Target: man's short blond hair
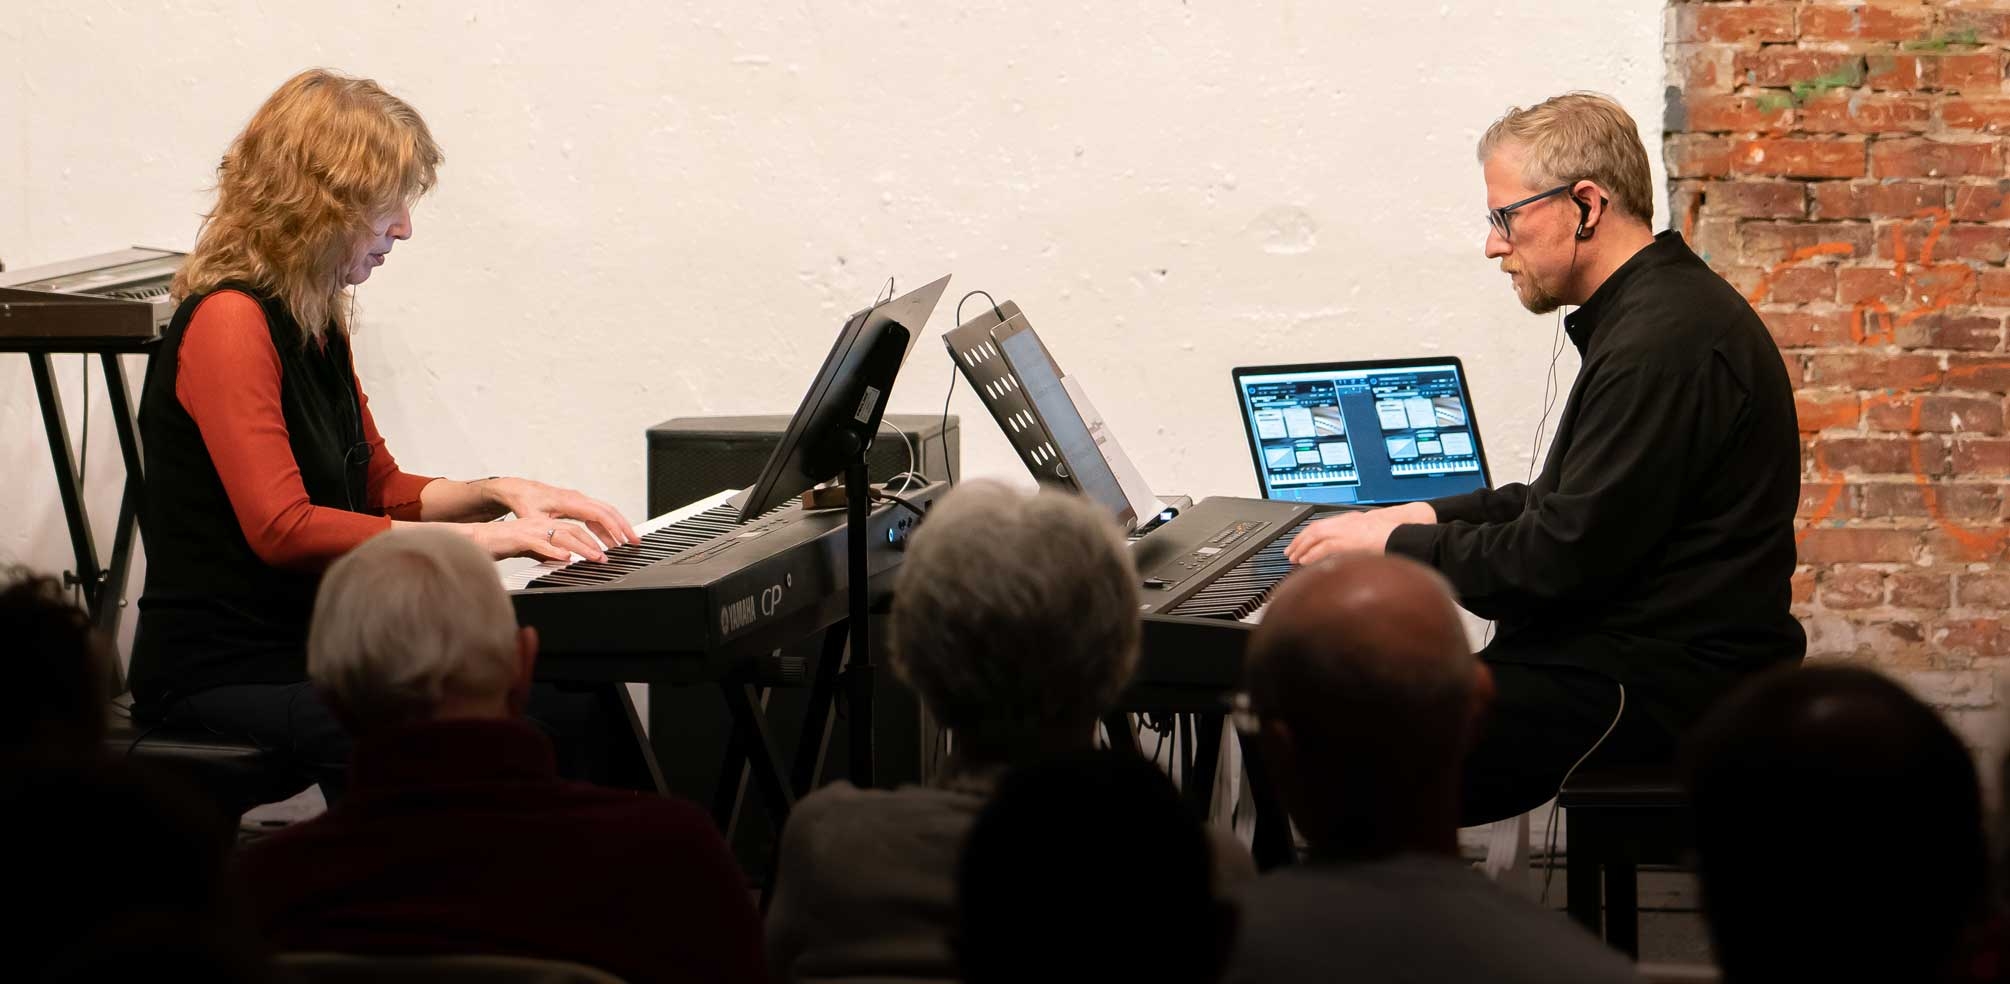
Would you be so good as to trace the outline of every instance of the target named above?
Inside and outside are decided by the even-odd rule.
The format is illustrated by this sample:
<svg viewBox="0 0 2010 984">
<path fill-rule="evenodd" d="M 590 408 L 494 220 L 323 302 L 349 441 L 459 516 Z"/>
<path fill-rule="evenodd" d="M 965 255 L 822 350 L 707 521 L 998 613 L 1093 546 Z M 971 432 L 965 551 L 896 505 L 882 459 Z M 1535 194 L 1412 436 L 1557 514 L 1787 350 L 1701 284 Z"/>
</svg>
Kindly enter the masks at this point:
<svg viewBox="0 0 2010 984">
<path fill-rule="evenodd" d="M 488 557 L 467 538 L 444 530 L 391 531 L 373 538 L 332 564 L 319 588 L 308 639 L 307 674 L 353 731 L 427 719 L 444 697 L 485 697 L 507 692 L 518 672 L 517 626 L 513 609 Z"/>
<path fill-rule="evenodd" d="M 1478 160 L 1483 164 L 1506 147 L 1525 149 L 1524 179 L 1530 188 L 1540 191 L 1569 181 L 1592 180 L 1608 191 L 1613 207 L 1651 226 L 1653 219 L 1653 192 L 1649 160 L 1634 120 L 1615 100 L 1594 92 L 1573 92 L 1551 98 L 1529 108 L 1512 108 L 1489 127 L 1478 145 Z"/>
</svg>

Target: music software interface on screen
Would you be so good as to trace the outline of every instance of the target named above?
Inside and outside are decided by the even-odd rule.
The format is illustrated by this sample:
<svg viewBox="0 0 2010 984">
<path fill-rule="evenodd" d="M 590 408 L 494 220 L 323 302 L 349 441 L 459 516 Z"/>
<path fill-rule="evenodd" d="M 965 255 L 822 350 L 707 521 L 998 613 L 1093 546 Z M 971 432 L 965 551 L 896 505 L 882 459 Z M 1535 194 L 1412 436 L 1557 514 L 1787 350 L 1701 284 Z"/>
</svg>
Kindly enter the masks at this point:
<svg viewBox="0 0 2010 984">
<path fill-rule="evenodd" d="M 1411 501 L 1470 491 L 1483 484 L 1479 455 L 1456 369 L 1448 365 L 1394 369 L 1333 371 L 1244 377 L 1244 397 L 1258 440 L 1269 497 L 1313 502 L 1368 503 Z"/>
</svg>

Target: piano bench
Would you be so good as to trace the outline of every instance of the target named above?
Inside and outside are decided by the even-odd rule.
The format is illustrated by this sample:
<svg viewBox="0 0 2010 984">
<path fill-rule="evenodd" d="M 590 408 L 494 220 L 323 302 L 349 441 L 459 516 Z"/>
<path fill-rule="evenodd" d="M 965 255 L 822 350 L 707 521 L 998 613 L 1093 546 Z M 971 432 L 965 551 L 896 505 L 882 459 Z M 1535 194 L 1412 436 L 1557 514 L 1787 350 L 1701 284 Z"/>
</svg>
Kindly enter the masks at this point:
<svg viewBox="0 0 2010 984">
<path fill-rule="evenodd" d="M 1587 770 L 1572 775 L 1559 791 L 1558 804 L 1564 814 L 1567 843 L 1567 889 L 1569 915 L 1615 948 L 1638 960 L 1637 868 L 1641 864 L 1685 864 L 1694 845 L 1688 795 L 1666 766 Z"/>
<path fill-rule="evenodd" d="M 179 777 L 216 808 L 224 821 L 234 828 L 243 812 L 263 804 L 283 800 L 304 788 L 301 780 L 290 770 L 280 768 L 279 758 L 254 744 L 222 737 L 205 730 L 152 725 L 133 721 L 128 714 L 116 710 L 109 715 L 104 747 L 113 758 L 136 763 L 159 773 Z"/>
</svg>

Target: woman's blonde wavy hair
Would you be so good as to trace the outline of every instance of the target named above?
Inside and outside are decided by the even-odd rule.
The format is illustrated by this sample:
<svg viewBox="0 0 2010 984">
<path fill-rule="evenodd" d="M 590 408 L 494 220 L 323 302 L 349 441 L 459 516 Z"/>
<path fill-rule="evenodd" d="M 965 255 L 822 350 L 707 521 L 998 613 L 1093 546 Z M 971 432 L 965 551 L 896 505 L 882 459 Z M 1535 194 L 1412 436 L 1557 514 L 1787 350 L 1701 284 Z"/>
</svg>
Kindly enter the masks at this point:
<svg viewBox="0 0 2010 984">
<path fill-rule="evenodd" d="M 408 205 L 432 187 L 443 156 L 423 119 L 412 107 L 371 81 L 313 68 L 291 78 L 268 98 L 232 143 L 219 165 L 216 204 L 206 216 L 194 249 L 177 274 L 171 291 L 176 300 L 238 280 L 278 297 L 302 328 L 305 340 L 316 340 L 331 326 L 346 333 L 349 317 L 339 301 L 347 288 L 341 277 L 358 243 L 372 236 L 377 218 Z"/>
</svg>

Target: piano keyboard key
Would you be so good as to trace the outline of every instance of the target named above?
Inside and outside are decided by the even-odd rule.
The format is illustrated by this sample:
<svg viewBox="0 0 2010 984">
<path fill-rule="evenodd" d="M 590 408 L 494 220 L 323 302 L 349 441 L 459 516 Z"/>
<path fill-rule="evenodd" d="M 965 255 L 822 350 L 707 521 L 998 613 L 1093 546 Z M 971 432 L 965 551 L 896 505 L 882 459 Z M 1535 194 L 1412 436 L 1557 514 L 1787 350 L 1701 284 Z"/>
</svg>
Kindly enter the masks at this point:
<svg viewBox="0 0 2010 984">
<path fill-rule="evenodd" d="M 152 300 L 169 297 L 171 284 L 166 281 L 148 284 L 104 290 L 98 293 L 102 296 L 131 300 Z"/>
<path fill-rule="evenodd" d="M 1206 586 L 1172 609 L 1169 614 L 1190 617 L 1211 618 L 1254 622 L 1260 620 L 1260 613 L 1267 602 L 1272 588 L 1291 571 L 1291 564 L 1285 557 L 1285 549 L 1298 533 L 1312 520 L 1308 517 L 1239 564 L 1221 574 Z"/>
<path fill-rule="evenodd" d="M 739 490 L 725 490 L 653 518 L 637 526 L 638 541 L 609 551 L 610 564 L 648 559 L 644 564 L 667 558 L 717 535 L 717 531 L 699 540 L 689 541 L 699 527 L 682 527 L 669 533 L 665 531 L 701 516 L 707 516 L 701 527 L 723 532 L 731 526 L 709 516 L 735 495 Z M 580 555 L 574 554 L 564 563 L 516 558 L 497 562 L 498 575 L 507 590 L 518 590 L 528 587 L 532 581 L 563 570 L 572 564 L 583 561 Z"/>
<path fill-rule="evenodd" d="M 730 490 L 664 515 L 664 522 L 651 521 L 649 533 L 638 528 L 639 539 L 635 543 L 607 548 L 608 561 L 594 562 L 575 556 L 565 565 L 557 565 L 531 577 L 524 587 L 602 586 L 726 536 L 757 536 L 779 524 L 787 513 L 798 508 L 798 500 L 790 500 L 744 523 L 737 522 L 739 507 L 727 500 L 739 493 Z"/>
<path fill-rule="evenodd" d="M 1255 625 L 1261 624 L 1269 603 L 1267 596 L 1257 608 L 1246 615 L 1240 617 L 1236 620 L 1246 624 Z"/>
</svg>

